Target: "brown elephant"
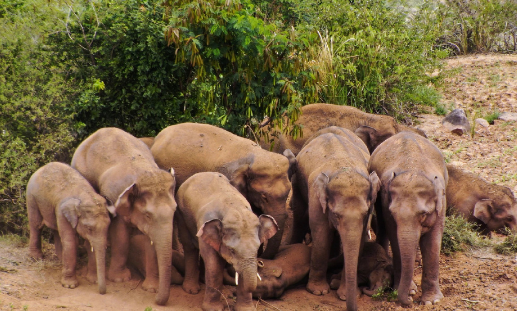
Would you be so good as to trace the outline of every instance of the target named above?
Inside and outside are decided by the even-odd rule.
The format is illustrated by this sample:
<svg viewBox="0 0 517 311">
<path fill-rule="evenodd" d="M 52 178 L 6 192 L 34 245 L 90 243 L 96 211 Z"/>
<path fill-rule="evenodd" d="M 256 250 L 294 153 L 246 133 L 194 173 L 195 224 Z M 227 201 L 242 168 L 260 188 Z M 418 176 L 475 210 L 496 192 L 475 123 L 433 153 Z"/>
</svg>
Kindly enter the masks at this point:
<svg viewBox="0 0 517 311">
<path fill-rule="evenodd" d="M 37 170 L 30 179 L 27 185 L 27 207 L 30 230 L 30 256 L 39 260 L 43 257 L 41 249 L 41 231 L 43 224 L 54 230 L 56 252 L 63 264 L 63 274 L 61 282 L 64 287 L 75 288 L 78 284 L 75 271 L 77 259 L 77 251 L 76 232 L 87 241 L 88 257 L 88 271 L 87 278 L 91 283 L 97 281 L 100 294 L 106 294 L 105 271 L 105 259 L 107 243 L 108 228 L 110 224 L 108 209 L 114 211 L 113 207 L 108 205 L 106 199 L 98 194 L 81 174 L 66 164 L 56 162 L 52 162 Z"/>
<path fill-rule="evenodd" d="M 393 283 L 393 266 L 392 261 L 383 247 L 379 244 L 375 242 L 365 242 L 359 258 L 358 267 L 358 282 L 359 286 L 362 286 L 362 293 L 368 296 L 372 296 L 374 294 L 381 288 L 391 287 Z M 338 289 L 340 285 L 342 276 L 340 273 L 333 276 L 330 285 L 331 289 Z M 340 258 L 342 263 L 342 255 Z"/>
<path fill-rule="evenodd" d="M 425 133 L 421 130 L 405 126 L 397 123 L 393 118 L 389 116 L 366 113 L 354 107 L 338 105 L 316 103 L 318 104 L 311 104 L 301 107 L 301 114 L 299 119 L 294 123 L 302 126 L 302 132 L 303 136 L 293 139 L 290 135 L 286 135 L 276 128 L 270 129 L 266 129 L 274 143 L 272 151 L 280 153 L 289 148 L 296 156 L 302 148 L 307 139 L 313 136 L 318 130 L 329 127 L 334 126 L 345 128 L 353 132 L 362 139 L 371 152 L 381 143 L 388 138 L 402 131 L 410 131 L 426 137 Z M 270 151 L 272 142 L 268 142 L 263 139 L 260 145 L 265 149 Z"/>
<path fill-rule="evenodd" d="M 252 292 L 257 288 L 257 253 L 259 246 L 274 235 L 279 230 L 273 217 L 266 215 L 257 216 L 252 212 L 251 207 L 242 194 L 230 184 L 229 180 L 222 174 L 214 172 L 196 173 L 181 185 L 177 192 L 178 211 L 175 221 L 178 227 L 179 235 L 184 249 L 186 269 L 183 289 L 187 292 L 193 294 L 199 292 L 199 253 L 203 259 L 205 266 L 205 294 L 202 310 L 223 310 L 224 306 L 220 299 L 220 289 L 223 284 L 223 272 L 226 262 L 230 263 L 236 271 L 237 299 L 235 310 L 255 310 L 252 299 Z"/>
<path fill-rule="evenodd" d="M 367 149 L 363 142 L 350 130 L 342 129 L 341 134 L 327 133 L 318 136 L 304 146 L 296 158 L 297 162 L 296 174 L 292 181 L 293 194 L 291 200 L 291 207 L 293 211 L 293 242 L 300 242 L 306 232 L 307 212 L 313 243 L 307 291 L 317 295 L 329 293 L 329 285 L 326 278 L 331 242 L 335 229 L 339 234 L 343 247 L 345 266 L 341 285 L 337 292 L 339 298 L 347 301 L 347 310 L 357 310 L 357 268 L 360 251 L 364 239 L 367 220 L 380 186 L 376 173 L 368 174 L 367 167 L 369 156 Z"/>
<path fill-rule="evenodd" d="M 371 156 L 369 164 L 369 172 L 377 172 L 381 179 L 381 198 L 376 205 L 378 225 L 378 241 L 387 249 L 386 231 L 392 248 L 393 258 L 395 287 L 398 291 L 399 301 L 404 305 L 410 305 L 412 300 L 409 296 L 410 290 L 413 283 L 413 275 L 417 246 L 420 245 L 423 262 L 422 292 L 422 301 L 426 304 L 433 304 L 439 302 L 443 297 L 439 287 L 439 257 L 445 218 L 446 206 L 445 190 L 448 182 L 448 175 L 443 156 L 439 149 L 427 139 L 410 132 L 402 132 L 391 137 L 378 146 Z"/>
<path fill-rule="evenodd" d="M 178 187 L 188 178 L 198 172 L 219 172 L 226 176 L 230 181 L 247 199 L 255 212 L 267 214 L 274 217 L 279 227 L 278 233 L 267 243 L 267 247 L 261 257 L 270 259 L 274 256 L 280 245 L 285 221 L 287 217 L 286 202 L 290 189 L 288 174 L 290 163 L 294 164 L 294 156 L 290 151 L 286 152 L 289 158 L 262 149 L 255 143 L 250 140 L 240 137 L 217 127 L 205 124 L 185 123 L 167 127 L 158 134 L 151 150 L 157 164 L 162 168 L 167 169 L 174 166 Z"/>
<path fill-rule="evenodd" d="M 503 186 L 491 184 L 471 173 L 462 170 L 452 165 L 447 165 L 449 180 L 446 191 L 448 213 L 461 215 L 470 222 L 479 224 L 482 231 L 487 234 L 492 231 L 500 230 L 506 227 L 517 233 L 517 202 L 512 191 L 508 188 Z"/>
<path fill-rule="evenodd" d="M 130 251 L 128 258 L 128 265 L 134 267 L 145 279 L 146 275 L 147 265 L 149 251 L 148 250 L 150 243 L 150 238 L 142 234 L 136 234 L 131 236 L 129 249 Z M 172 266 L 176 269 L 171 271 L 173 275 L 171 275 L 171 284 L 182 285 L 184 280 L 185 265 L 184 258 L 183 254 L 178 251 L 173 249 L 172 252 Z M 178 274 L 175 274 L 177 270 Z"/>
<path fill-rule="evenodd" d="M 157 291 L 156 300 L 157 305 L 163 305 L 168 301 L 170 290 L 173 220 L 173 215 L 176 209 L 176 203 L 174 198 L 175 182 L 173 171 L 169 172 L 159 169 L 155 162 L 149 149 L 141 140 L 118 128 L 103 128 L 94 133 L 81 143 L 75 152 L 72 161 L 72 166 L 78 170 L 101 194 L 114 203 L 117 217 L 113 218 L 110 228 L 111 259 L 108 274 L 108 279 L 117 282 L 130 280 L 131 275 L 126 266 L 130 234 L 130 226 L 134 226 L 143 233 L 149 237 L 154 247 L 150 247 L 150 256 L 155 259 L 148 261 L 146 278 L 142 285 L 145 290 Z"/>
<path fill-rule="evenodd" d="M 150 150 L 154 142 L 154 137 L 140 137 L 139 139 L 147 145 Z"/>
</svg>

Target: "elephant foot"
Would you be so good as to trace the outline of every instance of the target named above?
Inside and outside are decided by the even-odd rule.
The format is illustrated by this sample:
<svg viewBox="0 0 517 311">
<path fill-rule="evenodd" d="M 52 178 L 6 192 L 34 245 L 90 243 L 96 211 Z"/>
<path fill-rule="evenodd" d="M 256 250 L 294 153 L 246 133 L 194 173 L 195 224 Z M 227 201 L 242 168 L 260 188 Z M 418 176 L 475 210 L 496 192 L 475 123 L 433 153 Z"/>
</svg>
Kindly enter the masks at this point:
<svg viewBox="0 0 517 311">
<path fill-rule="evenodd" d="M 444 297 L 440 290 L 438 289 L 439 290 L 435 293 L 429 292 L 423 293 L 422 298 L 422 303 L 425 305 L 435 305 L 439 303 Z"/>
<path fill-rule="evenodd" d="M 255 311 L 256 309 L 252 302 L 250 303 L 240 303 L 242 304 L 237 303 L 235 306 L 235 311 Z"/>
<path fill-rule="evenodd" d="M 199 282 L 185 280 L 182 287 L 184 291 L 190 294 L 195 294 L 199 293 L 200 289 L 200 287 Z"/>
<path fill-rule="evenodd" d="M 325 280 L 317 282 L 311 281 L 307 284 L 306 290 L 315 295 L 324 295 L 329 293 L 330 291 L 329 285 Z"/>
<path fill-rule="evenodd" d="M 204 311 L 222 311 L 224 310 L 224 306 L 223 303 L 219 302 L 203 302 L 202 309 Z"/>
<path fill-rule="evenodd" d="M 337 291 L 337 295 L 340 300 L 345 301 L 347 300 L 347 295 L 346 297 L 347 291 L 347 290 L 346 286 L 340 286 L 338 290 Z M 355 294 L 356 296 L 361 292 L 359 288 L 356 288 Z"/>
<path fill-rule="evenodd" d="M 125 282 L 130 280 L 131 278 L 131 273 L 129 269 L 127 268 L 122 269 L 124 270 L 118 271 L 114 271 L 110 269 L 108 272 L 108 279 L 113 282 Z"/>
<path fill-rule="evenodd" d="M 412 279 L 409 291 L 409 295 L 415 295 L 417 291 L 417 286 L 416 284 Z"/>
<path fill-rule="evenodd" d="M 159 280 L 155 278 L 148 277 L 143 281 L 142 285 L 142 289 L 149 292 L 154 293 L 156 293 L 158 290 L 159 284 Z"/>
<path fill-rule="evenodd" d="M 337 290 L 340 286 L 341 282 L 341 273 L 336 274 L 332 275 L 330 284 L 330 288 L 333 290 Z"/>
<path fill-rule="evenodd" d="M 67 277 L 63 276 L 61 280 L 61 282 L 63 287 L 73 289 L 77 287 L 79 283 L 78 282 L 75 276 L 71 277 Z"/>
<path fill-rule="evenodd" d="M 30 258 L 36 261 L 36 260 L 40 260 L 43 259 L 43 254 L 41 250 L 30 250 L 29 255 Z"/>
<path fill-rule="evenodd" d="M 90 273 L 92 272 L 88 271 L 86 277 L 87 280 L 91 283 L 96 284 L 97 282 L 97 276 L 96 272 L 94 273 Z"/>
</svg>

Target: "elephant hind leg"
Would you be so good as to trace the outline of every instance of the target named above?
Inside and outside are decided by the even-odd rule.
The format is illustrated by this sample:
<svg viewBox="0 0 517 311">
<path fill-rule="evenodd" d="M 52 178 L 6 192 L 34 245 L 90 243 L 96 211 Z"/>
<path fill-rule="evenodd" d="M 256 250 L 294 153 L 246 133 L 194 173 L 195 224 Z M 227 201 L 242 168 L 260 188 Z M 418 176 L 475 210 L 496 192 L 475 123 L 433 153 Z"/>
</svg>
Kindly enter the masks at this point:
<svg viewBox="0 0 517 311">
<path fill-rule="evenodd" d="M 34 198 L 30 194 L 27 198 L 27 206 L 29 222 L 30 231 L 29 252 L 30 257 L 36 260 L 42 259 L 43 257 L 41 242 L 41 232 L 43 224 L 43 218 L 36 203 Z"/>
</svg>

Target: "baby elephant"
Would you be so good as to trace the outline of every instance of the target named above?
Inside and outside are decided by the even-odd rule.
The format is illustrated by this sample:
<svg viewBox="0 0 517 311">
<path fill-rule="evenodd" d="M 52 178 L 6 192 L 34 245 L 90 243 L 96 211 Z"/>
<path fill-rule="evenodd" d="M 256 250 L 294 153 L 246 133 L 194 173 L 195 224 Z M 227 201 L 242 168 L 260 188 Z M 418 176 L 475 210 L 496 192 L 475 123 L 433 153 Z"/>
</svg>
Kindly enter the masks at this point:
<svg viewBox="0 0 517 311">
<path fill-rule="evenodd" d="M 205 266 L 205 296 L 202 306 L 202 310 L 223 310 L 224 306 L 220 299 L 220 290 L 223 284 L 223 272 L 226 262 L 232 264 L 236 272 L 237 298 L 235 309 L 239 311 L 244 310 L 255 310 L 252 300 L 252 292 L 257 288 L 257 252 L 260 245 L 277 233 L 278 227 L 275 220 L 270 215 L 262 215 L 258 218 L 252 211 L 250 205 L 239 191 L 231 185 L 229 181 L 224 175 L 214 172 L 203 172 L 194 175 L 185 181 L 179 189 L 177 194 L 178 210 L 175 218 L 178 228 L 180 240 L 184 247 L 185 259 L 185 279 L 182 288 L 187 292 L 193 294 L 199 292 L 199 253 L 203 259 Z"/>
<path fill-rule="evenodd" d="M 81 174 L 66 164 L 53 162 L 44 166 L 35 172 L 30 179 L 27 186 L 27 206 L 30 230 L 30 256 L 36 259 L 42 259 L 41 242 L 41 231 L 43 224 L 54 230 L 56 253 L 63 263 L 63 274 L 61 282 L 64 287 L 75 288 L 78 284 L 76 277 L 77 246 L 76 237 L 76 232 L 87 241 L 88 246 L 88 272 L 87 279 L 92 282 L 98 281 L 100 294 L 106 294 L 105 273 L 105 256 L 107 244 L 107 237 L 110 220 L 107 209 L 113 210 L 113 206 L 108 206 L 105 198 L 99 195 Z"/>
<path fill-rule="evenodd" d="M 488 183 L 474 174 L 464 171 L 452 165 L 447 165 L 449 180 L 446 192 L 447 204 L 449 213 L 456 213 L 467 219 L 468 221 L 480 224 L 480 229 L 485 233 L 496 230 L 502 229 L 506 227 L 510 228 L 513 232 L 517 232 L 517 202 L 512 192 L 509 188 L 502 186 Z"/>
<path fill-rule="evenodd" d="M 362 253 L 361 253 L 358 264 L 358 282 L 359 286 L 367 286 L 361 288 L 364 295 L 371 296 L 376 293 L 379 288 L 384 287 L 391 287 L 393 283 L 393 265 L 391 260 L 382 246 L 375 242 L 365 242 Z M 330 287 L 333 289 L 339 289 L 341 278 L 341 273 L 332 276 Z M 342 255 L 338 258 L 342 259 Z"/>
</svg>

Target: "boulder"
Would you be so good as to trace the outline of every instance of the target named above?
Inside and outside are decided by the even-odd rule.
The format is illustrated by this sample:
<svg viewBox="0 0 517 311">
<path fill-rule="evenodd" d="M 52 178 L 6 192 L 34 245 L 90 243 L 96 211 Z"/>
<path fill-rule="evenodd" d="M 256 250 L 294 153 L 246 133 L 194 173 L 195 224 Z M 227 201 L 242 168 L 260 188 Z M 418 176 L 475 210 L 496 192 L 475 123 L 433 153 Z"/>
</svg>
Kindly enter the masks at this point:
<svg viewBox="0 0 517 311">
<path fill-rule="evenodd" d="M 442 123 L 444 127 L 453 133 L 461 136 L 465 133 L 470 134 L 471 127 L 469 122 L 463 109 L 457 108 L 452 111 L 443 119 Z"/>
<path fill-rule="evenodd" d="M 501 114 L 500 114 L 498 118 L 499 119 L 505 121 L 517 121 L 517 113 L 509 112 L 505 112 Z"/>
</svg>

